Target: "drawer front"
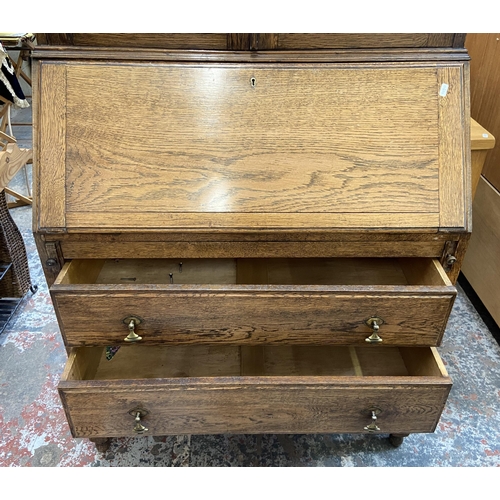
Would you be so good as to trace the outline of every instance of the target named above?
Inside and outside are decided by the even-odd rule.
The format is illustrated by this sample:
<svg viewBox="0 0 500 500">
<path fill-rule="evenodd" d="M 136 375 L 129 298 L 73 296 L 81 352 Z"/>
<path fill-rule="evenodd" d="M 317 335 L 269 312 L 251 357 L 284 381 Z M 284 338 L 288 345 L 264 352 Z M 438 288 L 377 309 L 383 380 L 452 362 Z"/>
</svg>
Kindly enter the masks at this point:
<svg viewBox="0 0 500 500">
<path fill-rule="evenodd" d="M 62 332 L 68 346 L 95 345 L 118 345 L 126 343 L 134 336 L 140 336 L 141 344 L 213 344 L 222 343 L 245 344 L 322 344 L 365 345 L 368 339 L 386 345 L 439 345 L 456 293 L 437 260 L 428 259 L 192 259 L 181 261 L 170 259 L 118 259 L 104 261 L 76 260 L 66 265 L 51 291 Z"/>
<path fill-rule="evenodd" d="M 373 407 L 377 413 L 377 424 L 381 433 L 425 433 L 434 431 L 442 411 L 447 392 L 445 387 L 415 386 L 408 385 L 401 387 L 389 384 L 383 387 L 319 385 L 297 384 L 281 387 L 265 384 L 261 385 L 223 384 L 219 387 L 209 387 L 185 385 L 164 386 L 151 384 L 125 386 L 125 382 L 121 387 L 97 387 L 92 390 L 60 390 L 74 437 L 109 437 L 134 436 L 134 410 L 147 410 L 148 414 L 140 420 L 148 430 L 144 435 L 245 433 L 356 433 L 369 432 L 364 428 L 372 423 L 371 412 Z"/>
<path fill-rule="evenodd" d="M 441 362 L 434 350 L 422 348 L 407 349 L 414 361 L 397 359 L 393 348 L 387 348 L 391 356 L 369 357 L 362 353 L 352 354 L 351 348 L 320 348 L 302 352 L 294 351 L 278 354 L 274 351 L 247 354 L 240 367 L 238 358 L 198 346 L 196 354 L 192 354 L 193 348 L 182 348 L 178 361 L 163 357 L 169 366 L 167 375 L 177 374 L 179 378 L 158 378 L 160 361 L 153 353 L 149 358 L 137 359 L 135 349 L 128 349 L 131 370 L 144 363 L 143 373 L 156 378 L 119 379 L 124 373 L 124 363 L 118 360 L 113 374 L 113 360 L 107 363 L 98 379 L 80 380 L 76 368 L 68 368 L 58 387 L 74 437 L 103 437 L 144 435 L 243 433 L 358 433 L 369 432 L 394 433 L 433 432 L 443 409 L 451 384 L 445 370 L 437 367 Z M 223 375 L 214 377 L 189 375 L 207 375 L 207 371 Z M 418 357 L 412 353 L 416 350 L 422 351 Z M 84 351 L 90 348 L 81 348 L 74 351 Z M 144 353 L 152 348 L 142 348 Z"/>
<path fill-rule="evenodd" d="M 141 290 L 125 292 L 119 290 L 58 293 L 52 295 L 66 343 L 70 346 L 123 344 L 129 332 L 127 318 L 137 317 L 140 321 L 134 330 L 142 338 L 141 343 L 150 345 L 163 343 L 182 344 L 199 343 L 278 344 L 282 343 L 313 344 L 365 345 L 373 330 L 365 322 L 374 316 L 381 319 L 379 333 L 383 344 L 404 345 L 436 345 L 440 343 L 455 295 L 451 293 L 443 294 L 377 291 L 364 293 L 323 291 L 259 290 L 226 291 L 201 289 L 197 291 Z"/>
</svg>

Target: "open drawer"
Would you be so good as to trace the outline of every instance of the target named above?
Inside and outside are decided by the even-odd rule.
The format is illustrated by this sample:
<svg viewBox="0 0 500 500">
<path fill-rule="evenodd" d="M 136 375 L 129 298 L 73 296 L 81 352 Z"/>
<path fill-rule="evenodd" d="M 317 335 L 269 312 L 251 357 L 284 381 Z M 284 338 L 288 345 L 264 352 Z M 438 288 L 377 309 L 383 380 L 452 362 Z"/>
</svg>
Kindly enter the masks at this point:
<svg viewBox="0 0 500 500">
<path fill-rule="evenodd" d="M 318 346 L 144 346 L 128 347 L 120 349 L 112 360 L 107 361 L 103 347 L 72 348 L 59 388 L 73 436 L 90 438 L 147 435 L 241 433 L 359 433 L 368 432 L 395 433 L 434 432 L 452 384 L 435 348 L 358 347 Z"/>
<path fill-rule="evenodd" d="M 50 290 L 63 335 L 68 346 L 121 345 L 130 341 L 145 344 L 251 344 L 379 345 L 422 346 L 439 345 L 457 292 L 436 259 L 333 258 L 329 259 L 192 259 L 183 261 L 170 259 L 74 260 L 67 263 Z"/>
</svg>

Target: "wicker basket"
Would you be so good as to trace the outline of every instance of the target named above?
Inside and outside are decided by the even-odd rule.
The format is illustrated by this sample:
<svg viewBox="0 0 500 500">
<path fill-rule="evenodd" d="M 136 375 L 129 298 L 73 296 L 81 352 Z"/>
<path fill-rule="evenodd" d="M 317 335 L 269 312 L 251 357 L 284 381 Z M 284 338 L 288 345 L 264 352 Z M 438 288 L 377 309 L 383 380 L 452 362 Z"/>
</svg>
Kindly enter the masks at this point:
<svg viewBox="0 0 500 500">
<path fill-rule="evenodd" d="M 3 266 L 3 277 L 0 281 L 0 297 L 23 297 L 32 286 L 30 276 L 26 250 L 22 236 L 10 214 L 7 205 L 5 190 L 0 191 L 0 260 Z"/>
</svg>

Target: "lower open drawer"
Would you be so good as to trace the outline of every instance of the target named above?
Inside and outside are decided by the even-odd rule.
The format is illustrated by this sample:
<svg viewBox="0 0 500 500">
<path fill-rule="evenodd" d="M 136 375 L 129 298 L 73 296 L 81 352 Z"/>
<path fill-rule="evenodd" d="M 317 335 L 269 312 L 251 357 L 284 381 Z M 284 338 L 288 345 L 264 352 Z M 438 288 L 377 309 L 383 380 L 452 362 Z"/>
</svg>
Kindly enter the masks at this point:
<svg viewBox="0 0 500 500">
<path fill-rule="evenodd" d="M 145 435 L 242 433 L 417 433 L 434 431 L 452 385 L 445 368 L 435 348 L 359 347 L 311 346 L 202 346 L 123 346 L 111 360 L 106 359 L 106 348 L 88 347 L 72 349 L 58 389 L 74 436 L 94 438 Z"/>
</svg>

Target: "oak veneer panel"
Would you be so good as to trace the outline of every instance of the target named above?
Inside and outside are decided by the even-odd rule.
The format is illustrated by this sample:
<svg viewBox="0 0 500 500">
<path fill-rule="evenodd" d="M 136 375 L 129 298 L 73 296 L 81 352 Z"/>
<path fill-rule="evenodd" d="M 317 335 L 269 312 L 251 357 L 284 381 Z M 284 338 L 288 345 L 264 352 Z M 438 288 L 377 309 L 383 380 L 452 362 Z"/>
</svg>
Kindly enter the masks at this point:
<svg viewBox="0 0 500 500">
<path fill-rule="evenodd" d="M 497 324 L 500 325 L 500 193 L 485 178 L 481 177 L 473 204 L 474 222 L 474 227 L 462 268 L 463 273 Z"/>
<path fill-rule="evenodd" d="M 37 107 L 38 121 L 34 147 L 37 151 L 35 164 L 37 188 L 38 194 L 35 198 L 37 205 L 35 212 L 38 217 L 38 224 L 39 228 L 62 229 L 66 226 L 65 213 L 65 201 L 66 189 L 65 180 L 66 158 L 66 68 L 64 64 L 42 64 L 38 71 L 40 80 L 39 87 L 33 90 L 39 94 Z"/>
<path fill-rule="evenodd" d="M 314 69 L 271 67 L 152 65 L 146 69 L 140 65 L 99 65 L 86 64 L 68 66 L 67 227 L 133 228 L 180 227 L 204 228 L 287 227 L 437 227 L 439 210 L 437 94 L 435 68 L 344 69 L 319 66 Z M 138 138 L 135 128 L 127 126 L 138 119 L 148 135 Z M 250 85 L 250 77 L 257 78 L 255 88 Z M 113 147 L 118 136 L 122 148 Z M 160 83 L 168 81 L 168 90 Z M 380 203 L 382 189 L 384 204 Z"/>
<path fill-rule="evenodd" d="M 57 201 L 41 189 L 41 202 L 51 206 L 68 230 L 118 230 L 125 231 L 173 229 L 212 230 L 356 228 L 437 228 L 445 223 L 460 228 L 456 198 L 449 196 L 450 188 L 439 195 L 439 159 L 448 160 L 439 144 L 440 128 L 435 111 L 436 95 L 435 68 L 389 66 L 381 69 L 351 65 L 345 70 L 335 65 L 318 65 L 314 72 L 299 67 L 218 65 L 179 66 L 161 63 L 145 69 L 141 64 L 76 65 L 68 65 L 66 183 L 64 190 L 56 183 L 51 185 Z M 158 131 L 138 141 L 133 127 L 126 126 L 134 116 L 145 128 Z M 154 88 L 154 82 L 169 81 L 169 93 L 144 91 L 133 81 L 145 78 L 144 87 Z M 381 205 L 379 196 L 380 178 L 388 179 L 382 186 L 386 202 Z M 353 77 L 364 91 L 359 93 L 351 91 Z M 460 182 L 460 171 L 451 172 L 455 188 Z M 123 147 L 115 151 L 113 144 L 118 136 Z M 250 85 L 249 70 L 257 80 L 255 88 Z M 223 90 L 225 99 L 213 97 Z M 191 99 L 183 99 L 186 90 Z M 217 127 L 212 126 L 217 115 Z"/>
</svg>

